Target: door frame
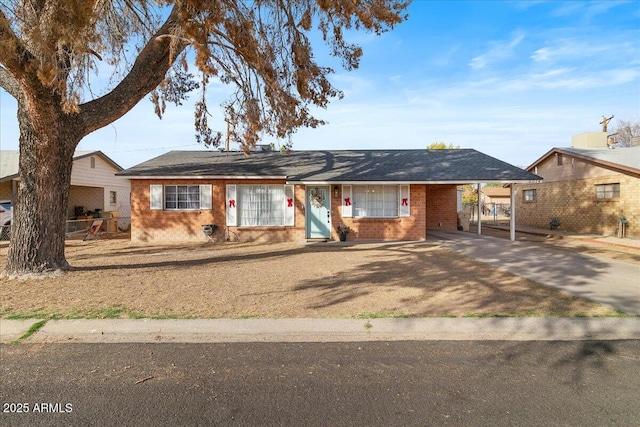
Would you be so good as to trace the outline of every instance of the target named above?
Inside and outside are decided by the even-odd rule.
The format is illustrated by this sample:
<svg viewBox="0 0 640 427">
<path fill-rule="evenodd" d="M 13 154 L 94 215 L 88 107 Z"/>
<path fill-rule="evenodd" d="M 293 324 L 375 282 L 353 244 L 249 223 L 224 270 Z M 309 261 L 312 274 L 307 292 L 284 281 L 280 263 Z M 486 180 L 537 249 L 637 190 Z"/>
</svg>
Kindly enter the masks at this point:
<svg viewBox="0 0 640 427">
<path fill-rule="evenodd" d="M 330 239 L 331 237 L 332 218 L 330 185 L 307 185 L 305 187 L 305 235 L 307 239 Z M 329 219 L 326 235 L 311 237 L 311 212 L 312 212 L 310 199 L 311 191 L 317 188 L 326 188 L 326 197 L 324 202 L 327 206 L 326 207 Z"/>
</svg>

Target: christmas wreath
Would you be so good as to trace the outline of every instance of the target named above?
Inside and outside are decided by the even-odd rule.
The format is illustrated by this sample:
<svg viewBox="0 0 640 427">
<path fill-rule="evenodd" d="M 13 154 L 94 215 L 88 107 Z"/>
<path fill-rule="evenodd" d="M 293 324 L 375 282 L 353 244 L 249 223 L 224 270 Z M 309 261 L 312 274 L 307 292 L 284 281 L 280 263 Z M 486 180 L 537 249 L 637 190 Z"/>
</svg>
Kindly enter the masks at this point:
<svg viewBox="0 0 640 427">
<path fill-rule="evenodd" d="M 322 206 L 325 199 L 324 194 L 323 192 L 318 190 L 319 189 L 316 189 L 311 192 L 309 200 L 312 206 L 318 208 Z"/>
</svg>

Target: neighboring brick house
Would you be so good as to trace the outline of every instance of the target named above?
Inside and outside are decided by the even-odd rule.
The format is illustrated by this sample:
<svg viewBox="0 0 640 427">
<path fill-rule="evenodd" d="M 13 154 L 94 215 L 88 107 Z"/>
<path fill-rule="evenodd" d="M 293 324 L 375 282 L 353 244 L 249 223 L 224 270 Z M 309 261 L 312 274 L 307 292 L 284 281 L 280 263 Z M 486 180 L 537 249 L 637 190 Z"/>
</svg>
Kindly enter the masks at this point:
<svg viewBox="0 0 640 427">
<path fill-rule="evenodd" d="M 553 148 L 526 169 L 544 178 L 543 182 L 516 185 L 515 197 L 517 214 L 515 224 L 545 228 L 549 228 L 551 219 L 557 218 L 560 224 L 559 229 L 571 232 L 589 234 L 616 235 L 622 216 L 627 218 L 626 234 L 630 236 L 640 236 L 640 146 L 609 149 L 579 148 Z"/>
<path fill-rule="evenodd" d="M 429 229 L 455 230 L 457 226 L 457 185 L 482 182 L 515 183 L 541 179 L 535 175 L 474 150 L 391 150 L 254 152 L 247 156 L 243 152 L 173 151 L 119 173 L 131 180 L 132 204 L 132 240 L 153 241 L 204 240 L 202 225 L 216 224 L 226 237 L 240 240 L 291 241 L 310 239 L 338 239 L 337 226 L 343 223 L 350 228 L 349 240 L 425 240 Z"/>
</svg>

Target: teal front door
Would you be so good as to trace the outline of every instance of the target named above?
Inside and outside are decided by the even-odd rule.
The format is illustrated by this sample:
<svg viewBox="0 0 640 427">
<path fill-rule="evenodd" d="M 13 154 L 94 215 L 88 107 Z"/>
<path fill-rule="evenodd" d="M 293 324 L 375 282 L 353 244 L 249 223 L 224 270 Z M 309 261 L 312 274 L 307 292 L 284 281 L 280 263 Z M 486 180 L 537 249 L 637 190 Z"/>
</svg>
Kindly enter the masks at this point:
<svg viewBox="0 0 640 427">
<path fill-rule="evenodd" d="M 307 238 L 330 238 L 331 234 L 330 197 L 329 186 L 307 186 L 306 191 L 306 222 Z"/>
</svg>

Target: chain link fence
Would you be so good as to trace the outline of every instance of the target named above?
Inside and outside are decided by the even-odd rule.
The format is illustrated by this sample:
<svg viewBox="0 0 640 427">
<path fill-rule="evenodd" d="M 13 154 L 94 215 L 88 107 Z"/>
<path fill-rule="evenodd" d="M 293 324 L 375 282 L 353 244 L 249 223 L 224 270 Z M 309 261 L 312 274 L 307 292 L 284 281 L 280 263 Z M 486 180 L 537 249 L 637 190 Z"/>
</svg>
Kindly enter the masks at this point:
<svg viewBox="0 0 640 427">
<path fill-rule="evenodd" d="M 130 217 L 119 217 L 117 218 L 101 218 L 91 219 L 69 220 L 66 223 L 66 228 L 65 233 L 66 239 L 108 238 L 124 237 L 130 233 L 131 222 Z M 11 234 L 11 225 L 0 226 L 0 241 L 6 241 L 10 240 Z M 93 230 L 94 221 L 103 221 L 94 228 Z"/>
<path fill-rule="evenodd" d="M 497 224 L 507 222 L 510 220 L 511 210 L 510 204 L 502 203 L 487 203 L 481 205 L 480 212 L 480 216 L 483 223 Z M 478 224 L 478 203 L 469 204 L 471 203 L 464 203 L 462 209 L 463 211 L 469 215 L 471 224 Z"/>
</svg>

